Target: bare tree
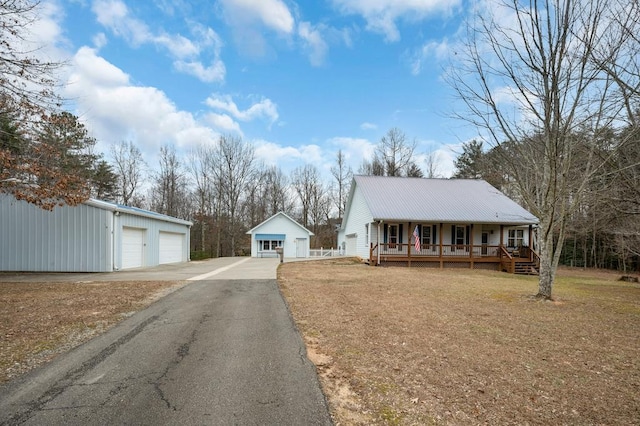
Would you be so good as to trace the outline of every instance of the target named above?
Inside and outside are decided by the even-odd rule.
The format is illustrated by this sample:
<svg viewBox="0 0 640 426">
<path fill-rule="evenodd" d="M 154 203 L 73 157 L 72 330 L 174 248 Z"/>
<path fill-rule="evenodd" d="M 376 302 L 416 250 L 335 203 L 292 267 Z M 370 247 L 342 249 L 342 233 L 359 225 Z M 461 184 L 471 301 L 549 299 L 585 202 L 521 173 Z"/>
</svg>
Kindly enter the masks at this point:
<svg viewBox="0 0 640 426">
<path fill-rule="evenodd" d="M 626 113 L 626 105 L 619 102 L 621 83 L 604 70 L 602 65 L 593 60 L 594 53 L 616 64 L 620 53 L 633 49 L 638 42 L 612 18 L 629 12 L 628 2 L 589 0 L 551 0 L 535 1 L 506 0 L 486 3 L 487 9 L 478 8 L 474 17 L 469 23 L 466 45 L 456 55 L 459 61 L 452 68 L 449 81 L 469 110 L 458 115 L 480 128 L 494 146 L 509 145 L 509 150 L 499 151 L 518 154 L 501 157 L 519 189 L 526 205 L 540 220 L 539 235 L 540 272 L 538 298 L 551 298 L 555 276 L 565 236 L 568 218 L 580 202 L 592 177 L 602 170 L 603 161 L 597 159 L 599 130 L 614 125 Z M 613 32 L 615 43 L 602 42 L 604 32 Z M 637 6 L 632 9 L 637 23 Z"/>
<path fill-rule="evenodd" d="M 415 140 L 408 143 L 405 133 L 397 128 L 391 128 L 386 135 L 382 137 L 375 149 L 374 156 L 370 162 L 363 160 L 358 172 L 365 175 L 384 176 L 401 176 L 422 177 L 423 173 L 414 160 L 414 153 L 416 146 Z"/>
<path fill-rule="evenodd" d="M 127 142 L 123 141 L 114 145 L 110 149 L 110 156 L 117 176 L 118 188 L 118 199 L 122 204 L 137 207 L 142 207 L 143 201 L 143 196 L 139 193 L 147 166 L 139 149 L 131 141 Z"/>
<path fill-rule="evenodd" d="M 228 221 L 228 226 L 225 231 L 229 241 L 231 256 L 236 256 L 236 242 L 239 232 L 241 202 L 255 169 L 255 156 L 253 146 L 234 136 L 221 136 L 215 148 L 215 156 L 213 168 L 219 185 L 222 205 Z"/>
<path fill-rule="evenodd" d="M 160 148 L 159 169 L 155 175 L 155 182 L 152 188 L 150 201 L 151 209 L 157 212 L 171 216 L 183 218 L 187 218 L 189 214 L 187 183 L 184 171 L 173 146 L 166 145 Z"/>
<path fill-rule="evenodd" d="M 267 216 L 271 216 L 279 212 L 292 213 L 294 203 L 290 192 L 289 181 L 286 176 L 278 166 L 271 166 L 264 171 L 262 175 L 264 183 L 264 191 L 263 196 L 266 202 L 266 212 Z"/>
<path fill-rule="evenodd" d="M 436 151 L 430 150 L 427 154 L 426 161 L 425 159 L 426 165 L 426 175 L 425 177 L 433 179 L 434 178 L 438 178 L 443 177 L 439 171 L 438 166 L 440 159 L 439 155 Z"/>
<path fill-rule="evenodd" d="M 214 182 L 215 176 L 211 167 L 214 162 L 214 157 L 215 153 L 213 148 L 205 145 L 199 145 L 195 150 L 191 151 L 188 157 L 187 167 L 192 179 L 195 184 L 194 193 L 196 211 L 194 213 L 194 219 L 200 231 L 200 251 L 205 252 L 207 248 L 207 224 L 213 213 L 217 191 Z"/>
<path fill-rule="evenodd" d="M 331 173 L 335 181 L 336 190 L 335 199 L 338 215 L 338 219 L 341 220 L 343 216 L 347 197 L 349 190 L 351 180 L 353 175 L 352 170 L 346 163 L 346 157 L 340 149 L 336 155 L 336 160 L 335 165 L 331 167 Z"/>
<path fill-rule="evenodd" d="M 319 173 L 316 167 L 307 163 L 305 166 L 300 166 L 293 170 L 291 180 L 301 204 L 301 217 L 303 226 L 307 228 L 309 227 L 311 210 L 314 196 L 315 188 L 320 182 L 320 178 Z"/>
<path fill-rule="evenodd" d="M 38 116 L 45 111 L 55 110 L 60 104 L 60 100 L 55 92 L 56 81 L 55 72 L 61 67 L 61 63 L 49 61 L 43 61 L 37 57 L 36 53 L 41 46 L 35 46 L 31 38 L 30 27 L 38 18 L 40 2 L 28 0 L 5 0 L 0 2 L 0 91 L 3 95 L 11 97 L 21 108 L 29 111 L 28 117 Z"/>
<path fill-rule="evenodd" d="M 376 155 L 384 166 L 386 176 L 400 176 L 407 175 L 409 170 L 414 163 L 413 158 L 416 145 L 416 141 L 408 142 L 404 132 L 397 128 L 391 128 L 386 135 L 382 137 L 376 149 Z"/>
</svg>

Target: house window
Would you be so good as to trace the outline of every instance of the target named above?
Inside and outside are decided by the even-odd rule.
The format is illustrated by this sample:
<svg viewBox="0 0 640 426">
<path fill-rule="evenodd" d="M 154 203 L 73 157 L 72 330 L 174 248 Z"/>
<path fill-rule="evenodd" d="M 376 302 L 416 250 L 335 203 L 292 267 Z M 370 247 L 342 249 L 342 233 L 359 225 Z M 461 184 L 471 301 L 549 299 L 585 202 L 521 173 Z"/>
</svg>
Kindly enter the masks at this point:
<svg viewBox="0 0 640 426">
<path fill-rule="evenodd" d="M 422 225 L 421 230 L 421 244 L 423 248 L 428 248 L 432 244 L 431 227 L 430 225 Z"/>
<path fill-rule="evenodd" d="M 391 248 L 395 248 L 397 243 L 398 243 L 398 225 L 396 224 L 391 224 L 393 225 L 389 225 L 388 232 L 388 239 L 389 247 Z"/>
<path fill-rule="evenodd" d="M 512 229 L 508 231 L 508 242 L 507 246 L 510 247 L 522 247 L 524 244 L 524 230 L 520 229 Z"/>
<path fill-rule="evenodd" d="M 465 226 L 456 226 L 455 231 L 455 244 L 459 246 L 464 246 L 465 244 L 465 230 L 466 230 Z"/>
<path fill-rule="evenodd" d="M 368 247 L 369 244 L 369 223 L 365 224 L 365 243 Z"/>
</svg>

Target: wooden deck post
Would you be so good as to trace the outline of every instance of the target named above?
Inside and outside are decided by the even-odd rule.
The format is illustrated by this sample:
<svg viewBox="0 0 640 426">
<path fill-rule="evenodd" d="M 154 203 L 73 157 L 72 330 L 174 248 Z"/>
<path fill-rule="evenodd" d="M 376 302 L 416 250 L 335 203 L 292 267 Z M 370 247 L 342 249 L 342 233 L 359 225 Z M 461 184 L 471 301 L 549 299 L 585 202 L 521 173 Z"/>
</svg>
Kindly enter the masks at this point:
<svg viewBox="0 0 640 426">
<path fill-rule="evenodd" d="M 474 225 L 472 222 L 470 225 L 470 234 L 469 238 L 470 246 L 470 269 L 474 269 L 473 252 L 474 243 L 473 239 L 474 233 Z"/>
<path fill-rule="evenodd" d="M 408 253 L 407 254 L 408 258 L 407 265 L 409 267 L 411 267 L 411 248 L 412 224 L 411 222 L 408 223 L 408 227 L 407 234 L 408 232 L 407 245 L 407 249 Z"/>
<path fill-rule="evenodd" d="M 440 265 L 440 269 L 443 269 L 444 260 L 443 257 L 443 223 L 439 223 L 439 239 L 440 237 L 439 246 L 439 251 Z"/>
</svg>

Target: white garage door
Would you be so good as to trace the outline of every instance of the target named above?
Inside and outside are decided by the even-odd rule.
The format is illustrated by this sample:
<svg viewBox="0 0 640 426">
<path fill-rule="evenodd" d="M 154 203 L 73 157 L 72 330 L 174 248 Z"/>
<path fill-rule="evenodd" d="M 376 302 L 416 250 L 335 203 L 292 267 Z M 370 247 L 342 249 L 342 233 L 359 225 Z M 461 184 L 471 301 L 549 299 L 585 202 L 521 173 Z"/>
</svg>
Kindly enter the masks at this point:
<svg viewBox="0 0 640 426">
<path fill-rule="evenodd" d="M 144 229 L 123 227 L 122 234 L 122 269 L 136 268 L 144 266 Z"/>
<path fill-rule="evenodd" d="M 183 251 L 185 236 L 184 234 L 164 232 L 159 232 L 159 264 L 177 263 L 183 261 Z"/>
</svg>

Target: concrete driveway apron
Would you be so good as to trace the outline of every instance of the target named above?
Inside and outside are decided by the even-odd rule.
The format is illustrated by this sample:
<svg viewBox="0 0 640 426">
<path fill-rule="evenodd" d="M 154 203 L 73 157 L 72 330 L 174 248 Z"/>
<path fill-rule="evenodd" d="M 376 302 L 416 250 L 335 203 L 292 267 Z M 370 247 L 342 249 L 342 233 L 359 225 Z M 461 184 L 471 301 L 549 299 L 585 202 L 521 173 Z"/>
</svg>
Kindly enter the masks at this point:
<svg viewBox="0 0 640 426">
<path fill-rule="evenodd" d="M 0 424 L 59 425 L 137 424 L 148 425 L 168 424 L 177 425 L 204 424 L 227 425 L 330 425 L 331 421 L 313 364 L 307 359 L 305 348 L 275 281 L 278 260 L 274 259 L 233 258 L 192 264 L 188 267 L 162 270 L 166 278 L 186 275 L 191 268 L 191 283 L 124 321 L 106 333 L 58 358 L 51 363 L 0 388 Z"/>
</svg>

